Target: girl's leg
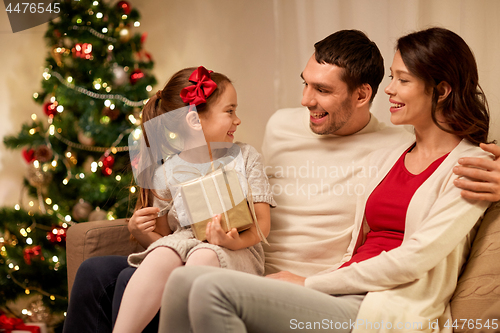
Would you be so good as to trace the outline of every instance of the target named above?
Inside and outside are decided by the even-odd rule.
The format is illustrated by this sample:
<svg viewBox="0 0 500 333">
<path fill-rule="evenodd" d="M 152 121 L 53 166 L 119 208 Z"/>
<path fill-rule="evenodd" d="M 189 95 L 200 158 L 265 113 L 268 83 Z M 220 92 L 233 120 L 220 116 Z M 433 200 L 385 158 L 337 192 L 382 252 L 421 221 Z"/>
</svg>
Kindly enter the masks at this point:
<svg viewBox="0 0 500 333">
<path fill-rule="evenodd" d="M 161 298 L 165 284 L 171 272 L 176 268 L 183 265 L 182 261 L 176 252 L 169 248 L 165 247 L 158 247 L 148 254 L 132 276 L 125 290 L 113 332 L 121 333 L 132 332 L 141 332 L 153 318 L 160 308 Z"/>
<path fill-rule="evenodd" d="M 220 267 L 220 263 L 218 258 L 214 251 L 210 249 L 205 248 L 201 248 L 194 251 L 192 253 L 188 258 L 185 265 L 188 266 L 209 266 Z"/>
<path fill-rule="evenodd" d="M 131 277 L 137 268 L 136 267 L 128 266 L 127 260 L 125 260 L 126 264 L 128 267 L 121 271 L 121 272 L 118 276 L 113 297 L 112 311 L 113 327 L 115 324 L 118 313 L 120 304 L 126 287 Z M 159 311 L 150 323 L 145 328 L 142 333 L 158 333 L 159 317 Z M 112 328 L 108 331 L 111 332 Z"/>
<path fill-rule="evenodd" d="M 184 266 L 174 270 L 170 276 L 166 284 L 163 295 L 160 313 L 160 320 L 158 332 L 166 333 L 191 332 L 188 311 L 188 297 L 193 283 L 199 276 L 222 270 L 222 268 L 203 266 Z"/>
<path fill-rule="evenodd" d="M 158 331 L 163 333 L 172 332 L 190 332 L 190 327 L 188 315 L 188 303 L 187 305 L 189 291 L 194 280 L 197 276 L 206 272 L 218 271 L 220 264 L 217 256 L 213 250 L 204 248 L 196 250 L 190 254 L 184 267 L 174 270 L 168 280 L 165 289 L 162 300 L 160 315 L 163 325 L 161 323 Z M 183 275 L 180 279 L 176 278 L 176 271 L 186 269 L 190 273 Z M 176 322 L 175 331 L 168 330 L 172 327 L 166 324 L 170 322 Z M 170 294 L 170 292 L 166 292 L 168 286 L 177 292 Z"/>
<path fill-rule="evenodd" d="M 112 313 L 113 327 L 115 324 L 116 320 L 123 295 L 126 287 L 129 281 L 133 275 L 137 268 L 135 267 L 129 266 L 122 270 L 118 276 L 116 282 L 115 289 L 113 297 L 112 306 Z M 127 264 L 128 266 L 128 261 Z"/>
</svg>

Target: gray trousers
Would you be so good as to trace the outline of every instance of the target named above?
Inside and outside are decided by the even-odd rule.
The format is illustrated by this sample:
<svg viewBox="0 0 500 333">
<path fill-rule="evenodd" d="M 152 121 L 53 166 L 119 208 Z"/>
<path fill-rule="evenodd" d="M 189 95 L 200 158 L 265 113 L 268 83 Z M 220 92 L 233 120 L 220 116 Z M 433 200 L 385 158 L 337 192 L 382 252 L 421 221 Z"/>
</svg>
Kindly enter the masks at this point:
<svg viewBox="0 0 500 333">
<path fill-rule="evenodd" d="M 184 266 L 174 270 L 168 280 L 164 292 L 160 315 L 159 333 L 181 333 L 185 332 L 206 333 L 242 332 L 261 333 L 273 333 L 302 331 L 313 332 L 350 332 L 355 320 L 364 295 L 333 296 L 290 283 L 231 270 L 202 266 Z"/>
</svg>

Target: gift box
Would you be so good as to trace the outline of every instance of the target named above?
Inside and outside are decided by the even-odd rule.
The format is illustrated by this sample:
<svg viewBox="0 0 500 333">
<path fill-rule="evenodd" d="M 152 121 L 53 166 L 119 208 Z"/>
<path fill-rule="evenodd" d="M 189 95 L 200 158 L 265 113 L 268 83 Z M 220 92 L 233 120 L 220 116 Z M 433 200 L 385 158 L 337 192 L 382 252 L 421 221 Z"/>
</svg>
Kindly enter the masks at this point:
<svg viewBox="0 0 500 333">
<path fill-rule="evenodd" d="M 180 193 L 193 231 L 196 238 L 200 240 L 206 240 L 206 226 L 208 222 L 212 221 L 212 217 L 216 214 L 221 214 L 221 225 L 225 233 L 235 227 L 240 232 L 245 230 L 251 227 L 253 223 L 253 215 L 250 210 L 248 203 L 241 186 L 236 171 L 223 168 L 210 173 L 210 174 L 188 182 L 180 184 Z"/>
<path fill-rule="evenodd" d="M 13 333 L 47 333 L 47 326 L 43 323 L 25 323 L 23 327 L 21 328 L 17 328 L 11 331 Z"/>
<path fill-rule="evenodd" d="M 47 326 L 43 323 L 24 323 L 22 319 L 16 318 L 11 318 L 1 314 L 0 319 L 0 332 L 5 333 L 47 333 Z"/>
</svg>

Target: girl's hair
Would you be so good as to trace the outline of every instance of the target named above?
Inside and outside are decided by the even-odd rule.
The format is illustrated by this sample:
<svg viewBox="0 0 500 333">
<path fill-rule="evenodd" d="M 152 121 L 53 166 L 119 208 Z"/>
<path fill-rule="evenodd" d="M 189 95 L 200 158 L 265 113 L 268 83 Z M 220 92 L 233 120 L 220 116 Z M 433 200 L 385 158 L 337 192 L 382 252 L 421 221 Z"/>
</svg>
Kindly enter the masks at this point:
<svg viewBox="0 0 500 333">
<path fill-rule="evenodd" d="M 434 122 L 440 129 L 466 139 L 475 145 L 488 140 L 489 122 L 489 114 L 487 101 L 483 91 L 478 82 L 478 74 L 476 62 L 473 53 L 462 38 L 450 30 L 436 27 L 412 33 L 398 39 L 396 49 L 400 51 L 403 62 L 411 73 L 424 81 L 427 88 L 432 89 L 432 118 Z M 451 93 L 438 105 L 439 94 L 437 89 L 438 83 L 446 81 L 451 87 Z M 437 121 L 437 111 L 444 121 Z"/>
<path fill-rule="evenodd" d="M 151 97 L 142 110 L 142 118 L 141 127 L 147 147 L 151 147 L 150 146 L 143 123 L 148 121 L 156 117 L 171 111 L 187 106 L 189 104 L 184 102 L 180 96 L 181 90 L 186 87 L 191 86 L 193 83 L 189 81 L 189 76 L 198 68 L 192 67 L 183 69 L 175 73 L 166 84 L 164 88 L 155 95 Z M 217 88 L 213 91 L 211 95 L 206 98 L 206 103 L 197 105 L 196 109 L 198 113 L 204 113 L 216 102 L 226 89 L 227 84 L 231 83 L 231 80 L 226 76 L 220 73 L 212 72 L 210 75 L 212 80 L 217 84 Z M 151 194 L 162 200 L 171 200 L 171 198 L 163 198 L 158 195 L 154 189 L 149 189 L 141 187 L 139 193 L 135 208 L 136 210 L 150 206 L 153 198 Z M 155 165 L 144 170 L 150 174 L 142 176 L 148 179 L 152 179 Z"/>
</svg>

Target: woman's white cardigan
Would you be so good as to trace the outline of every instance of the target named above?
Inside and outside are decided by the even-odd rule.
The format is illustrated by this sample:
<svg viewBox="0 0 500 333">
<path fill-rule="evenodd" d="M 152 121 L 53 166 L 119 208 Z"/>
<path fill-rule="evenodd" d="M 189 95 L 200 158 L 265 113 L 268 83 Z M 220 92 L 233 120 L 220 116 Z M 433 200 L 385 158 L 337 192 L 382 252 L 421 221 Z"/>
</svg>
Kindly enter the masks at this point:
<svg viewBox="0 0 500 333">
<path fill-rule="evenodd" d="M 341 263 L 331 269 L 307 278 L 305 283 L 307 287 L 330 294 L 360 294 L 368 292 L 361 305 L 356 322 L 353 327 L 353 332 L 435 331 L 441 330 L 450 316 L 449 301 L 455 289 L 460 271 L 467 258 L 477 223 L 488 206 L 488 202 L 470 201 L 462 198 L 459 189 L 454 186 L 453 181 L 457 177 L 452 170 L 460 157 L 478 157 L 491 158 L 488 154 L 463 139 L 428 179 L 417 190 L 411 200 L 407 211 L 404 238 L 401 246 L 370 259 L 336 270 L 340 265 L 350 259 L 355 249 L 361 244 L 369 229 L 364 216 L 366 201 L 370 194 L 390 170 L 401 155 L 411 144 L 411 141 L 395 149 L 377 151 L 369 157 L 369 166 L 379 166 L 378 176 L 369 184 L 364 196 L 359 198 L 356 214 L 352 240 Z M 438 318 L 441 328 L 434 327 Z"/>
</svg>

